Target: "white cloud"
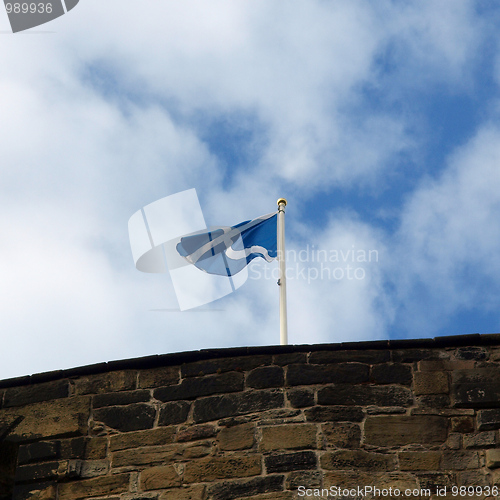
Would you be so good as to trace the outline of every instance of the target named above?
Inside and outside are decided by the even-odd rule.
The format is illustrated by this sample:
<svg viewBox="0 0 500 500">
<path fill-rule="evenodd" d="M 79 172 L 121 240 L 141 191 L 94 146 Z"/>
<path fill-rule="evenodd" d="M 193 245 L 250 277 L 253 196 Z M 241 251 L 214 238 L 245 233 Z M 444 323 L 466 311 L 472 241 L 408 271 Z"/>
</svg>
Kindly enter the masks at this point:
<svg viewBox="0 0 500 500">
<path fill-rule="evenodd" d="M 374 60 L 387 43 L 401 35 L 401 24 L 421 23 L 422 12 L 406 12 L 389 4 L 383 11 L 387 18 L 363 2 L 287 4 L 287 8 L 276 2 L 217 2 L 208 6 L 199 1 L 180 4 L 143 2 L 140 13 L 111 1 L 96 14 L 92 2 L 80 16 L 80 23 L 67 24 L 68 50 L 78 52 L 83 67 L 96 63 L 114 73 L 122 90 L 156 96 L 171 103 L 188 117 L 200 111 L 218 114 L 237 111 L 256 115 L 267 133 L 269 147 L 262 151 L 261 172 L 314 188 L 324 181 L 342 185 L 372 177 L 386 168 L 391 157 L 410 147 L 403 117 L 374 113 L 365 124 L 350 117 L 350 103 L 355 99 L 360 85 L 377 78 Z M 371 150 L 358 165 L 352 157 L 352 151 L 366 148 L 367 140 Z M 89 42 L 86 32 L 88 24 L 92 24 L 96 36 Z M 426 38 L 421 29 L 416 36 Z M 122 37 L 126 33 L 127 43 L 123 44 Z"/>
<path fill-rule="evenodd" d="M 407 328 L 415 335 L 416 327 L 425 328 L 427 332 L 437 332 L 450 315 L 460 309 L 464 310 L 477 308 L 487 311 L 497 310 L 500 299 L 500 228 L 498 222 L 500 218 L 500 130 L 492 125 L 483 128 L 466 146 L 458 149 L 450 160 L 447 170 L 437 179 L 428 179 L 412 196 L 402 216 L 401 228 L 397 237 L 399 241 L 399 269 L 394 280 L 398 283 L 401 304 L 405 303 L 411 315 L 425 307 L 426 313 L 420 325 L 412 328 L 407 317 Z"/>
<path fill-rule="evenodd" d="M 120 353 L 120 347 L 115 345 L 116 335 L 127 323 L 128 313 L 119 305 L 123 298 L 120 276 L 113 273 L 105 255 L 90 248 L 85 243 L 82 232 L 89 229 L 86 220 L 42 205 L 35 207 L 12 206 L 13 212 L 3 214 L 1 223 L 2 243 L 0 254 L 0 264 L 2 279 L 2 306 L 0 314 L 0 322 L 2 326 L 4 347 L 1 354 L 2 378 L 11 375 L 70 366 L 93 358 L 96 349 L 102 349 L 101 357 L 115 348 Z"/>
<path fill-rule="evenodd" d="M 476 1 L 466 0 L 461 2 L 424 0 L 420 2 L 391 3 L 390 7 L 386 4 L 384 20 L 387 37 L 386 44 L 381 54 L 381 61 L 388 71 L 386 75 L 380 73 L 380 79 L 386 91 L 400 98 L 400 90 L 416 89 L 425 91 L 437 85 L 443 85 L 451 92 L 455 92 L 471 85 L 475 69 L 475 60 L 479 53 L 491 27 L 491 20 L 478 14 Z M 385 10 L 377 8 L 379 16 Z"/>
<path fill-rule="evenodd" d="M 402 114 L 364 109 L 364 84 L 397 93 L 410 77 L 415 80 L 461 86 L 482 36 L 469 4 L 418 3 L 414 8 L 386 2 L 375 7 L 362 1 L 290 3 L 251 1 L 132 2 L 87 0 L 46 27 L 53 34 L 2 36 L 0 67 L 1 234 L 2 307 L 0 325 L 6 337 L 0 378 L 118 358 L 199 348 L 274 343 L 278 341 L 277 288 L 273 281 L 252 281 L 213 307 L 224 309 L 197 313 L 153 312 L 148 309 L 174 309 L 176 304 L 169 278 L 136 273 L 128 247 L 127 220 L 137 209 L 164 196 L 196 186 L 209 224 L 230 224 L 273 211 L 278 197 L 290 196 L 289 215 L 296 221 L 288 235 L 298 234 L 299 208 L 315 189 L 378 184 L 393 166 L 394 156 L 418 146 L 418 140 L 408 133 L 411 118 Z M 289 280 L 290 341 L 298 343 L 381 338 L 393 317 L 392 306 L 384 299 L 384 272 L 389 273 L 385 237 L 351 215 L 332 219 L 326 228 L 303 228 L 302 240 L 290 238 L 289 248 L 300 250 L 302 242 L 314 242 L 328 249 L 378 249 L 381 262 L 369 264 L 364 280 Z M 490 183 L 481 185 L 456 159 L 456 173 L 419 192 L 405 213 L 402 232 L 407 241 L 400 251 L 410 255 L 417 278 L 436 261 L 452 276 L 439 236 L 444 230 L 456 262 L 474 263 L 486 277 L 483 261 L 493 258 L 497 249 L 494 228 L 486 239 L 479 228 L 492 227 L 494 208 L 494 161 L 484 172 Z M 223 165 L 199 135 L 199 115 L 215 117 L 239 114 L 254 116 L 265 138 L 254 147 L 257 163 L 232 174 L 230 183 L 225 184 Z M 490 151 L 482 160 L 496 156 L 494 129 L 468 149 L 471 160 L 481 151 Z M 395 64 L 403 69 L 388 76 L 378 59 L 391 44 L 400 47 Z M 470 250 L 468 236 L 484 237 L 477 255 Z M 452 200 L 459 198 L 463 218 L 455 218 Z M 417 279 L 401 272 L 401 279 Z M 468 195 L 478 203 L 468 205 Z"/>
</svg>

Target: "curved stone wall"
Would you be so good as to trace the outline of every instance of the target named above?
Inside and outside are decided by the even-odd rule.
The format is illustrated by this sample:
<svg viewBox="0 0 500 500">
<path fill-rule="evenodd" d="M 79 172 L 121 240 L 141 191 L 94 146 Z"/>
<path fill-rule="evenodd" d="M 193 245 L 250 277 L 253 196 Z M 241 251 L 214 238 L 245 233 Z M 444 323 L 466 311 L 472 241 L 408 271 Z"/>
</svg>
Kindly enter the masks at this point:
<svg viewBox="0 0 500 500">
<path fill-rule="evenodd" d="M 500 496 L 496 488 L 500 481 L 500 335 L 478 335 L 424 340 L 392 341 L 344 344 L 226 349 L 159 356 L 101 364 L 0 382 L 0 498 L 72 500 L 84 499 L 229 500 L 237 499 L 354 498 L 400 497 L 405 498 L 479 498 Z"/>
</svg>

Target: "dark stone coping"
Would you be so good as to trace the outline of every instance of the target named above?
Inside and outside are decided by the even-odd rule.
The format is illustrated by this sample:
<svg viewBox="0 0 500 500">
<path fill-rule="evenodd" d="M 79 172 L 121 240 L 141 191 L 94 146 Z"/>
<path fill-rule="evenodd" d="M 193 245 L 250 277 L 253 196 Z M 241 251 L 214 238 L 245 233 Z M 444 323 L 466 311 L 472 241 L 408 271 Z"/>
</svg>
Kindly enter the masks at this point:
<svg viewBox="0 0 500 500">
<path fill-rule="evenodd" d="M 246 356 L 282 354 L 300 352 L 332 351 L 347 350 L 371 350 L 454 347 L 471 346 L 500 345 L 500 333 L 484 334 L 471 334 L 413 339 L 399 339 L 368 341 L 322 344 L 278 345 L 208 349 L 149 356 L 105 362 L 68 369 L 51 371 L 7 379 L 0 380 L 0 388 L 28 385 L 61 379 L 121 370 L 140 369 L 145 369 L 176 365 L 210 359 Z"/>
</svg>

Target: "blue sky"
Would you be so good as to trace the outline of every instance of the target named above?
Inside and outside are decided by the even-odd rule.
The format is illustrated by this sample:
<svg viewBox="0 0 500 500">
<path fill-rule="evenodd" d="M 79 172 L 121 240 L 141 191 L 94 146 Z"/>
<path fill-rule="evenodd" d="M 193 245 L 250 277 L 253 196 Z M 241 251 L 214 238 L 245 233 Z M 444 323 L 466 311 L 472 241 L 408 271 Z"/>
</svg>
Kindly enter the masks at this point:
<svg viewBox="0 0 500 500">
<path fill-rule="evenodd" d="M 230 225 L 274 211 L 278 197 L 287 197 L 287 248 L 295 252 L 315 248 L 329 252 L 376 251 L 377 261 L 354 263 L 362 279 L 304 279 L 300 269 L 311 277 L 319 268 L 317 262 L 289 259 L 289 342 L 299 344 L 500 332 L 500 22 L 500 9 L 494 1 L 291 1 L 257 0 L 229 1 L 82 0 L 69 14 L 26 33 L 10 34 L 6 13 L 0 10 L 0 170 L 0 222 L 1 330 L 4 337 L 0 361 L 0 378 L 138 356 L 215 347 L 275 344 L 279 342 L 278 291 L 274 278 L 249 279 L 238 291 L 196 312 L 172 312 L 178 305 L 169 275 L 142 274 L 134 268 L 127 232 L 128 218 L 143 206 L 179 191 L 196 188 L 207 224 Z M 350 262 L 326 262 L 331 272 Z"/>
</svg>

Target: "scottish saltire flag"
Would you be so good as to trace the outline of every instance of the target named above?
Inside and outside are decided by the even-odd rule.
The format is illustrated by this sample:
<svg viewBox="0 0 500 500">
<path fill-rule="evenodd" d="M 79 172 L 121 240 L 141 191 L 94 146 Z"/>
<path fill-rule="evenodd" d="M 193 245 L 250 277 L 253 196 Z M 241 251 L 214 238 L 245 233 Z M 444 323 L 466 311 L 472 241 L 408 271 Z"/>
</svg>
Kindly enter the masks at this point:
<svg viewBox="0 0 500 500">
<path fill-rule="evenodd" d="M 177 252 L 189 262 L 207 273 L 224 276 L 233 276 L 238 273 L 255 258 L 262 256 L 268 263 L 277 258 L 277 211 L 250 221 L 246 221 L 231 227 L 219 227 L 182 236 L 176 246 Z"/>
</svg>

